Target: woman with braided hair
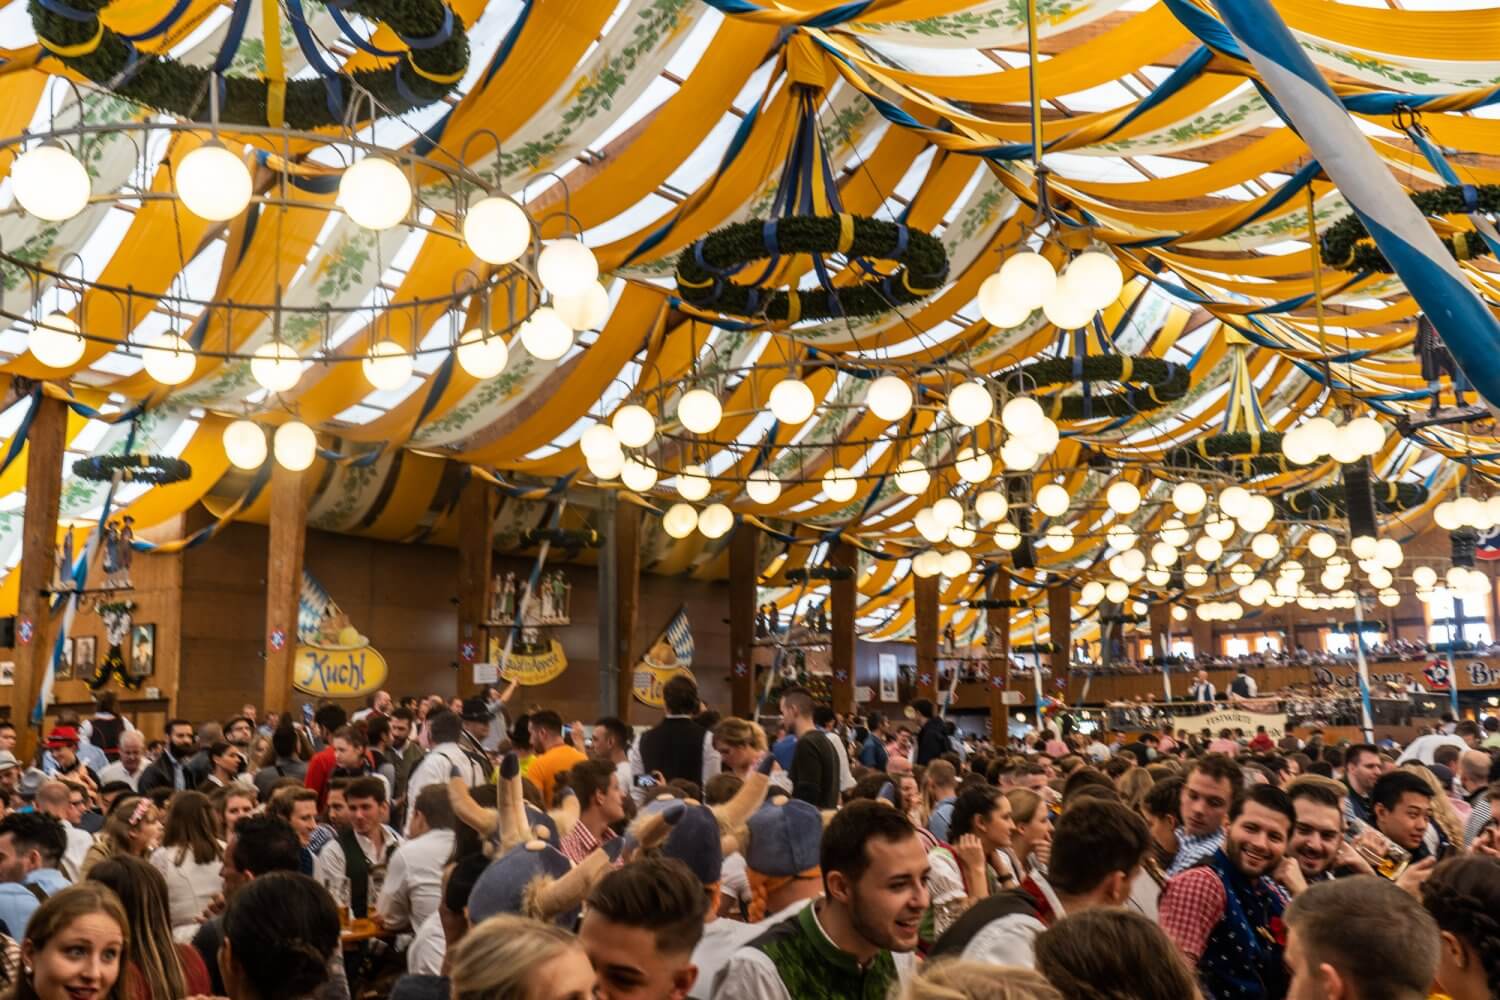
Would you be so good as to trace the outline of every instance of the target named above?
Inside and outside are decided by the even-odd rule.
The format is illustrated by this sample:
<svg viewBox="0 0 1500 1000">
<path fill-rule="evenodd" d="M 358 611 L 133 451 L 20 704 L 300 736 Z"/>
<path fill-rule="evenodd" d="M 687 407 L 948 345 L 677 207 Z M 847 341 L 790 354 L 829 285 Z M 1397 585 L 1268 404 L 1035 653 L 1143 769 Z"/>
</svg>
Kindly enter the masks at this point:
<svg viewBox="0 0 1500 1000">
<path fill-rule="evenodd" d="M 1441 943 L 1438 978 L 1442 991 L 1454 1000 L 1500 1000 L 1500 861 L 1490 857 L 1472 856 L 1447 860 L 1436 867 L 1421 888 L 1423 905 L 1435 920 L 1441 932 Z"/>
</svg>

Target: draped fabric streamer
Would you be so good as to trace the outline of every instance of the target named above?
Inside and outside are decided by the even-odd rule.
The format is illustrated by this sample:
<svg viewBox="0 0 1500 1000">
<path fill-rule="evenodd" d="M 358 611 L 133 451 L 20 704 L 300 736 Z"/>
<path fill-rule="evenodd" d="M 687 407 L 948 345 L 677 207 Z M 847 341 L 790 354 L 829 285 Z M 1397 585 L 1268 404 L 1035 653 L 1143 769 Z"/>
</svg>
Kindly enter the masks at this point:
<svg viewBox="0 0 1500 1000">
<path fill-rule="evenodd" d="M 1373 239 L 1409 289 L 1475 387 L 1492 407 L 1500 404 L 1500 370 L 1493 362 L 1500 353 L 1500 324 L 1476 293 L 1423 217 L 1410 202 L 1268 0 L 1215 0 L 1215 5 L 1287 116 L 1289 125 L 1297 130 L 1364 222 Z"/>
</svg>

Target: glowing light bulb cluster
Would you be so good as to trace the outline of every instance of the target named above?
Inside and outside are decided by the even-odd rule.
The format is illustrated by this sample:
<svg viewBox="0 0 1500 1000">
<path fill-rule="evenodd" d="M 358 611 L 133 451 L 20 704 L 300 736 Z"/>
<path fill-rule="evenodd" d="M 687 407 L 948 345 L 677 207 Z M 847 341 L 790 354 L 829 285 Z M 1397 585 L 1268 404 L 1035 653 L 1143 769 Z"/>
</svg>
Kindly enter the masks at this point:
<svg viewBox="0 0 1500 1000">
<path fill-rule="evenodd" d="M 1374 418 L 1366 415 L 1356 418 L 1341 426 L 1324 417 L 1316 417 L 1300 425 L 1283 435 L 1281 446 L 1286 459 L 1296 465 L 1308 465 L 1326 456 L 1342 464 L 1349 464 L 1378 453 L 1384 444 L 1386 433 L 1384 426 Z"/>
<path fill-rule="evenodd" d="M 1500 523 L 1500 494 L 1485 500 L 1467 496 L 1439 503 L 1434 509 L 1433 516 L 1438 526 L 1448 531 L 1471 528 L 1481 532 L 1487 531 Z"/>
<path fill-rule="evenodd" d="M 1112 304 L 1118 299 L 1123 287 L 1123 276 L 1113 256 L 1102 250 L 1090 250 L 1076 257 L 1059 276 L 1048 258 L 1029 250 L 1014 254 L 1005 261 L 997 273 L 987 278 L 980 287 L 978 299 L 981 314 L 987 322 L 1001 329 L 1015 328 L 1025 322 L 1037 308 L 1042 309 L 1048 321 L 1061 329 L 1070 330 L 1085 326 L 1096 312 Z"/>
<path fill-rule="evenodd" d="M 1226 602 L 1208 602 L 1198 605 L 1195 610 L 1195 614 L 1200 620 L 1208 622 L 1237 620 L 1243 617 L 1244 607 L 1234 600 Z"/>
</svg>

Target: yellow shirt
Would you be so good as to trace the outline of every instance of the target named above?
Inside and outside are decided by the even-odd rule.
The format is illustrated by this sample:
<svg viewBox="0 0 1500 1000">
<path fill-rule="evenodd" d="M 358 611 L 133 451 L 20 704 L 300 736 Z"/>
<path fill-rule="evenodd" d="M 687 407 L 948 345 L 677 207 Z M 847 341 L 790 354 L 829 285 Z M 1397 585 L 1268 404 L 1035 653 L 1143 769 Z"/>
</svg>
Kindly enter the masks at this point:
<svg viewBox="0 0 1500 1000">
<path fill-rule="evenodd" d="M 561 743 L 541 754 L 535 756 L 526 772 L 526 776 L 538 789 L 546 809 L 552 808 L 557 775 L 569 770 L 576 764 L 587 760 L 587 756 L 568 743 Z"/>
</svg>

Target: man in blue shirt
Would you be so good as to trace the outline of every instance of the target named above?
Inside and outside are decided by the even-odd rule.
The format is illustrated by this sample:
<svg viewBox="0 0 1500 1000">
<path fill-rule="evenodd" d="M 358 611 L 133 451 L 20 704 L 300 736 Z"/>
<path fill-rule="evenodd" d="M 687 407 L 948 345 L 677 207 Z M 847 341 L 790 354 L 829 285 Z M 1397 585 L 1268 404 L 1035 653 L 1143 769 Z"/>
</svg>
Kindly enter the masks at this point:
<svg viewBox="0 0 1500 1000">
<path fill-rule="evenodd" d="M 31 915 L 45 898 L 71 884 L 59 869 L 68 842 L 62 824 L 50 816 L 34 813 L 12 813 L 0 821 L 0 920 L 9 936 L 18 941 L 23 938 Z"/>
<path fill-rule="evenodd" d="M 888 735 L 889 722 L 881 712 L 871 712 L 868 717 L 868 734 L 858 752 L 858 760 L 861 765 L 884 772 L 888 763 L 888 753 L 884 745 Z"/>
</svg>

